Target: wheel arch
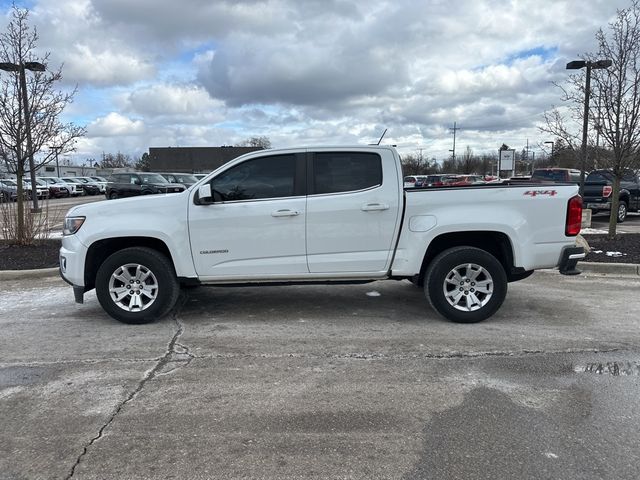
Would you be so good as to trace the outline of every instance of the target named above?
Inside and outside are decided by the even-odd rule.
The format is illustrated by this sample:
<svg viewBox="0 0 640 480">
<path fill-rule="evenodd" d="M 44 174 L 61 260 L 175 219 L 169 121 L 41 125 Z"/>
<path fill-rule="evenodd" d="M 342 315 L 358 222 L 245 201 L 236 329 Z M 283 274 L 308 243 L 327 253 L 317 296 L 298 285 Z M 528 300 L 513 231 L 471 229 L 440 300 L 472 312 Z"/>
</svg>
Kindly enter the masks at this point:
<svg viewBox="0 0 640 480">
<path fill-rule="evenodd" d="M 101 264 L 112 254 L 120 250 L 131 247 L 145 247 L 153 249 L 165 255 L 173 267 L 175 272 L 175 264 L 170 251 L 165 242 L 157 238 L 151 237 L 136 236 L 134 237 L 126 237 L 110 238 L 98 240 L 91 244 L 87 251 L 85 262 L 84 278 L 85 282 L 85 291 L 95 288 L 95 280 L 97 271 Z"/>
<path fill-rule="evenodd" d="M 474 247 L 484 250 L 496 257 L 503 267 L 509 281 L 512 281 L 518 275 L 524 273 L 524 269 L 514 267 L 514 258 L 513 247 L 509 238 L 505 233 L 494 231 L 465 231 L 463 232 L 451 232 L 442 234 L 433 239 L 430 243 L 424 255 L 418 279 L 418 284 L 423 286 L 426 271 L 431 261 L 443 251 L 453 247 L 465 246 Z"/>
</svg>

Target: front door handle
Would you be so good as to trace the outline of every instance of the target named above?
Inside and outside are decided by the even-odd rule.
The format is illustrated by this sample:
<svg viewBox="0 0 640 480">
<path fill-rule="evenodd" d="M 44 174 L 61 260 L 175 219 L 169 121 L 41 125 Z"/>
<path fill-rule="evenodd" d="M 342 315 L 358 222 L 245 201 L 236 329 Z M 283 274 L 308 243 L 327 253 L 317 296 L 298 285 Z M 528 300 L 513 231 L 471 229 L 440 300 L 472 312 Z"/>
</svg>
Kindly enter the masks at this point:
<svg viewBox="0 0 640 480">
<path fill-rule="evenodd" d="M 295 210 L 285 209 L 279 209 L 281 210 L 272 211 L 271 216 L 275 217 L 279 217 L 296 216 L 300 214 L 300 212 Z"/>
<path fill-rule="evenodd" d="M 387 210 L 390 208 L 388 204 L 378 203 L 370 203 L 362 205 L 361 210 L 364 211 L 376 211 Z"/>
</svg>

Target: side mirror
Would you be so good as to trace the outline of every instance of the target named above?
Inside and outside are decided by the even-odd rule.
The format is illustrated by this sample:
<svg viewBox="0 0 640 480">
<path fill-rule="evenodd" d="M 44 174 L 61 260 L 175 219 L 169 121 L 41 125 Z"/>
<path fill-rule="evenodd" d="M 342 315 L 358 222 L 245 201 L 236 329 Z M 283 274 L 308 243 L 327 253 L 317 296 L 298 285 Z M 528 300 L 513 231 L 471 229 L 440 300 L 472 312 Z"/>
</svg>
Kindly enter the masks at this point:
<svg viewBox="0 0 640 480">
<path fill-rule="evenodd" d="M 211 185 L 208 183 L 198 186 L 198 203 L 202 204 L 213 203 L 213 197 L 211 189 Z"/>
</svg>

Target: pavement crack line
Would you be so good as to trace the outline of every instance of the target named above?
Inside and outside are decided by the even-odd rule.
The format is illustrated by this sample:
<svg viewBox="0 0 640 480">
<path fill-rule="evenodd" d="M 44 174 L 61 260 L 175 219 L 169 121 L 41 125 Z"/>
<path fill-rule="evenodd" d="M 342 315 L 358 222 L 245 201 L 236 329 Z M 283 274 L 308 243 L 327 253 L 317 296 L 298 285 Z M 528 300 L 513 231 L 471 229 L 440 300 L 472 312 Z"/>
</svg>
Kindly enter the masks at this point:
<svg viewBox="0 0 640 480">
<path fill-rule="evenodd" d="M 176 324 L 177 328 L 168 344 L 166 352 L 151 369 L 147 371 L 136 387 L 124 400 L 120 402 L 104 424 L 102 425 L 97 434 L 84 446 L 82 451 L 76 460 L 65 480 L 72 479 L 78 466 L 93 444 L 102 438 L 105 431 L 115 420 L 124 407 L 136 397 L 143 389 L 148 382 L 161 375 L 169 373 L 177 368 L 188 365 L 195 357 L 190 353 L 188 348 L 178 342 L 185 329 L 184 324 L 179 320 L 178 315 L 185 302 L 182 298 L 171 314 L 173 320 Z M 162 371 L 171 362 L 176 363 L 182 363 L 182 365 L 176 366 L 167 371 Z M 186 356 L 187 360 L 174 359 L 175 356 Z"/>
<path fill-rule="evenodd" d="M 282 353 L 278 354 L 249 354 L 227 353 L 204 355 L 194 355 L 193 358 L 202 359 L 264 358 L 274 359 L 289 358 L 338 359 L 373 360 L 445 360 L 468 359 L 479 359 L 493 357 L 520 357 L 546 355 L 581 354 L 603 354 L 623 351 L 619 348 L 611 348 L 609 349 L 580 349 L 501 351 L 460 352 L 426 353 L 402 354 L 392 354 L 368 352 L 352 352 L 337 354 Z"/>
</svg>

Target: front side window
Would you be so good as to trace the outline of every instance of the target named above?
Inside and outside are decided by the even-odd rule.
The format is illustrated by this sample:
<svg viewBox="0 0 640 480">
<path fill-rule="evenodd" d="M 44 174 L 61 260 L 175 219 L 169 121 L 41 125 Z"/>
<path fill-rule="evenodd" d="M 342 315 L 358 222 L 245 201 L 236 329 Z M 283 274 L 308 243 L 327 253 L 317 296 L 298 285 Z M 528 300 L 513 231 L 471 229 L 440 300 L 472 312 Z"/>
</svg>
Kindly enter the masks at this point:
<svg viewBox="0 0 640 480">
<path fill-rule="evenodd" d="M 288 197 L 294 195 L 294 185 L 296 164 L 295 155 L 279 155 L 258 158 L 246 161 L 225 171 L 211 181 L 212 192 L 224 201 L 250 200 L 257 199 Z"/>
<path fill-rule="evenodd" d="M 326 193 L 335 193 L 361 190 L 382 185 L 382 168 L 380 156 L 374 153 L 352 152 L 334 152 L 332 153 L 316 153 L 313 165 L 313 193 L 317 194 Z"/>
</svg>

